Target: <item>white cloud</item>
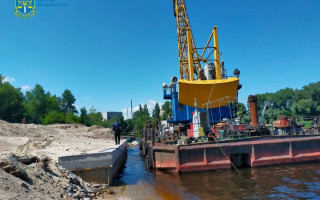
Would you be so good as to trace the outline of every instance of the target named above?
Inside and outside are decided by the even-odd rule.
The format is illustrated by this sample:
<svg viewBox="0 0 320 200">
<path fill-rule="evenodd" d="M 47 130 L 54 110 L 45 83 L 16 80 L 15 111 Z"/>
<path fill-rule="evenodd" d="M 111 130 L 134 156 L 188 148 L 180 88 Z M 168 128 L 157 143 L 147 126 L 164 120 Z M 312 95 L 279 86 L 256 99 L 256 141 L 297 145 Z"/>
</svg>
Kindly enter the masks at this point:
<svg viewBox="0 0 320 200">
<path fill-rule="evenodd" d="M 143 103 L 139 103 L 138 106 L 133 107 L 133 111 L 132 112 L 133 113 L 139 110 L 139 104 L 143 107 L 146 103 L 150 116 L 152 115 L 152 112 L 157 102 L 154 100 L 148 100 L 148 101 Z M 126 108 L 122 109 L 122 110 L 124 118 L 125 119 L 131 118 L 131 112 L 131 108 Z M 161 109 L 162 104 L 163 104 L 162 102 L 158 102 Z"/>
<path fill-rule="evenodd" d="M 79 106 L 81 105 L 75 104 L 74 103 L 75 108 L 80 112 L 80 109 L 83 108 Z"/>
<path fill-rule="evenodd" d="M 15 79 L 11 77 L 7 76 L 5 76 L 3 80 L 3 82 L 6 82 L 11 83 L 15 82 Z"/>
<path fill-rule="evenodd" d="M 20 88 L 25 91 L 29 91 L 33 88 L 32 87 L 28 85 L 23 85 L 25 86 L 21 86 Z"/>
<path fill-rule="evenodd" d="M 90 99 L 92 97 L 88 96 L 84 96 L 83 99 L 86 100 Z"/>
</svg>

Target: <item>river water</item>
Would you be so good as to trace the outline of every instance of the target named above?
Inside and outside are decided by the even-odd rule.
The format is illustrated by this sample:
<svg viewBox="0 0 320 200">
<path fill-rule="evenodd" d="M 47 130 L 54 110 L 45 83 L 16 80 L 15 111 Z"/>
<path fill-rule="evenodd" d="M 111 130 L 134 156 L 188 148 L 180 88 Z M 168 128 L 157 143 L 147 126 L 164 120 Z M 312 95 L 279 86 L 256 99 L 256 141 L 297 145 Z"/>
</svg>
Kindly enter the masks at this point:
<svg viewBox="0 0 320 200">
<path fill-rule="evenodd" d="M 125 198 L 135 200 L 154 199 L 172 199 L 176 200 L 183 199 L 201 199 L 205 200 L 210 199 L 268 199 L 320 199 L 320 163 L 295 164 L 254 168 L 247 168 L 239 169 L 240 175 L 234 170 L 215 171 L 194 173 L 182 174 L 178 174 L 165 171 L 150 171 L 146 170 L 144 159 L 140 156 L 139 147 L 128 148 L 128 155 L 125 167 L 115 182 L 116 185 L 121 186 L 121 195 Z"/>
</svg>

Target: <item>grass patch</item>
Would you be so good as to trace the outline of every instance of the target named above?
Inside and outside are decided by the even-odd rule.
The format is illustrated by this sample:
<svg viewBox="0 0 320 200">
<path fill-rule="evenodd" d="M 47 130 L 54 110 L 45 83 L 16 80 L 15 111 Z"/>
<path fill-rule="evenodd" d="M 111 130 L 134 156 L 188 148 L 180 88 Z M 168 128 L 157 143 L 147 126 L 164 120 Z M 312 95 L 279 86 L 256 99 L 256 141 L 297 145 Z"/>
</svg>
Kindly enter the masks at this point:
<svg viewBox="0 0 320 200">
<path fill-rule="evenodd" d="M 311 128 L 312 124 L 313 124 L 313 120 L 308 120 L 310 121 L 302 120 L 304 121 L 299 121 L 296 123 L 303 124 L 304 124 L 304 128 Z"/>
</svg>

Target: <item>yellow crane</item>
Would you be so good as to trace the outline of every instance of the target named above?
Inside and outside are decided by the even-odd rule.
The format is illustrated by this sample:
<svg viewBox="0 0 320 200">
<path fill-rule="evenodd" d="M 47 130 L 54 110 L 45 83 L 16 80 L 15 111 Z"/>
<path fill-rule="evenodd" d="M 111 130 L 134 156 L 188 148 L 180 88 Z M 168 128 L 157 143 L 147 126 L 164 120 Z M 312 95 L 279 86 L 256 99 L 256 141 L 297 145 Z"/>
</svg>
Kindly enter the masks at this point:
<svg viewBox="0 0 320 200">
<path fill-rule="evenodd" d="M 224 76 L 224 67 L 221 71 L 220 55 L 218 41 L 217 27 L 214 27 L 204 48 L 196 48 L 191 29 L 190 23 L 188 17 L 184 0 L 173 0 L 174 11 L 174 15 L 176 19 L 178 40 L 179 62 L 180 69 L 179 92 L 179 103 L 194 107 L 203 108 L 214 108 L 224 106 L 236 100 L 239 80 L 238 77 L 227 77 Z M 197 49 L 202 49 L 202 53 L 198 54 Z M 212 53 L 213 55 L 213 59 L 211 59 Z M 237 76 L 240 74 L 236 73 Z"/>
</svg>

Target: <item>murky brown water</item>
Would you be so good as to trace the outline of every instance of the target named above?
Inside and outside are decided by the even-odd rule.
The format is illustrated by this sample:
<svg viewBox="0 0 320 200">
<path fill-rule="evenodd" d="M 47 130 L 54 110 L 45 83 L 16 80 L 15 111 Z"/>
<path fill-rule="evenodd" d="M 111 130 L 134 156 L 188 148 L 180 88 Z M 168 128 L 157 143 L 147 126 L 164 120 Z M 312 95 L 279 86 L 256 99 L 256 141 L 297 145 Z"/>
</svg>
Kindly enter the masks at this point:
<svg viewBox="0 0 320 200">
<path fill-rule="evenodd" d="M 121 192 L 122 196 L 132 200 L 157 199 L 228 199 L 320 199 L 320 163 L 299 164 L 263 167 L 251 169 L 251 168 L 240 169 L 240 174 L 233 170 L 183 174 L 178 175 L 164 171 L 147 171 L 143 160 L 139 155 L 139 148 L 132 148 L 128 150 L 128 156 L 126 166 L 121 174 L 115 183 L 122 187 Z"/>
</svg>

